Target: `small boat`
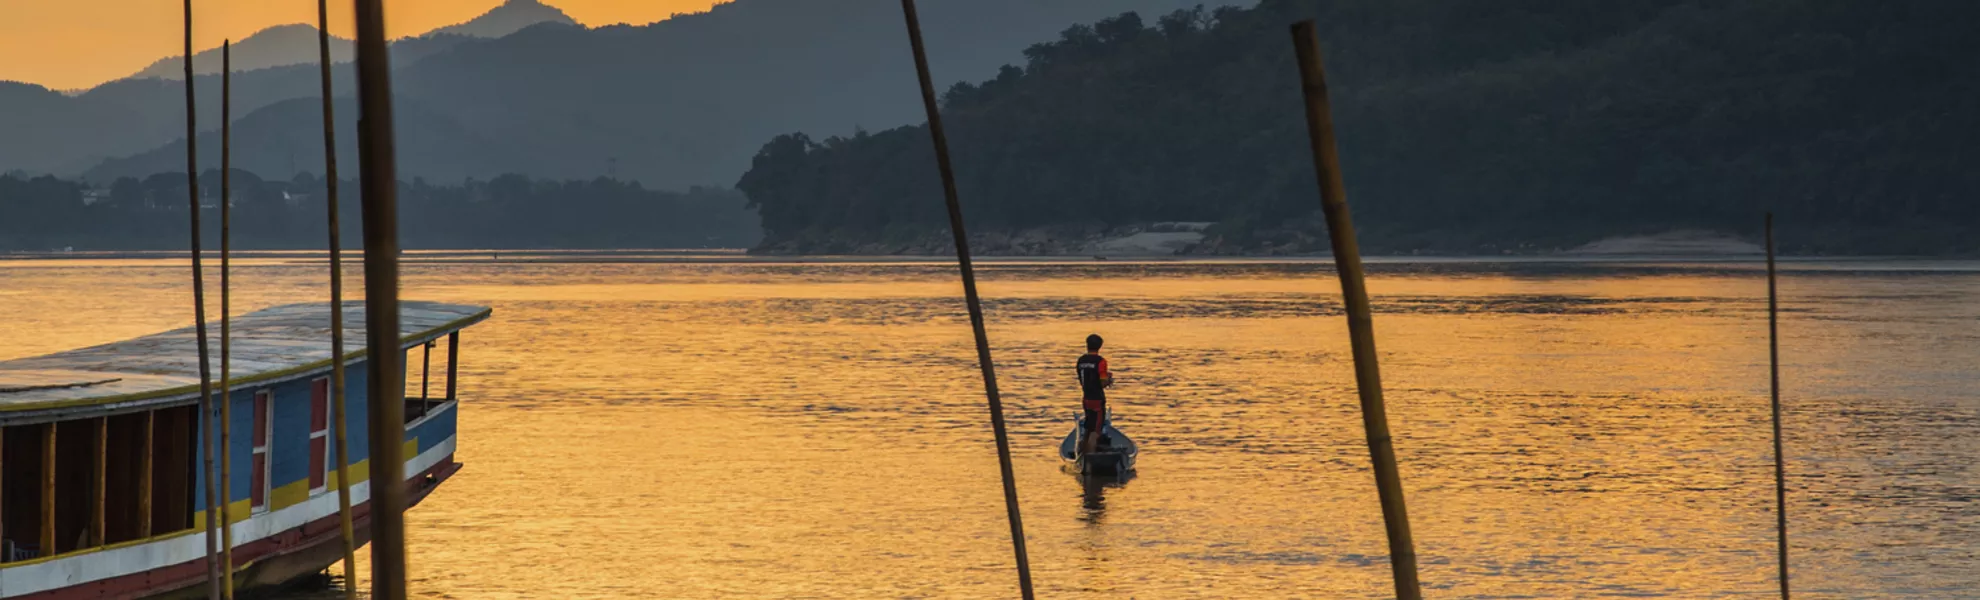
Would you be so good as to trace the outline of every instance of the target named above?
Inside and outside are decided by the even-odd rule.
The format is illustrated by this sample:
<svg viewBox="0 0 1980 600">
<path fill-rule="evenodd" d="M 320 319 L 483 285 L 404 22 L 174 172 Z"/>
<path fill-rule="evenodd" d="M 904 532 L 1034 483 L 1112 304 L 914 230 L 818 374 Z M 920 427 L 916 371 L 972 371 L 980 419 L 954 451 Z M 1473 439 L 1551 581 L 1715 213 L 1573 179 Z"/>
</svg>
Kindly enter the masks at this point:
<svg viewBox="0 0 1980 600">
<path fill-rule="evenodd" d="M 1084 413 L 1075 416 L 1075 426 L 1060 445 L 1060 455 L 1076 472 L 1087 475 L 1103 475 L 1124 476 L 1133 472 L 1138 454 L 1138 448 L 1135 443 L 1112 425 L 1110 409 L 1103 418 L 1101 437 L 1097 442 L 1094 452 L 1083 455 L 1079 454 L 1081 434 L 1084 430 Z"/>
<path fill-rule="evenodd" d="M 205 523 L 221 516 L 208 511 L 203 428 L 218 422 L 199 415 L 201 390 L 194 328 L 189 327 L 145 337 L 38 357 L 0 361 L 0 562 L 0 598 L 141 598 L 199 596 L 207 579 Z M 223 491 L 233 538 L 234 584 L 243 595 L 272 590 L 314 575 L 343 557 L 338 488 L 349 487 L 355 543 L 366 544 L 372 510 L 370 468 L 364 305 L 355 301 L 345 305 L 349 481 L 339 481 L 332 428 L 330 309 L 328 302 L 275 307 L 236 317 L 231 322 L 232 388 L 220 399 L 218 373 L 212 373 L 216 404 L 231 404 L 230 489 Z M 460 398 L 456 391 L 460 331 L 491 316 L 487 307 L 407 301 L 401 308 L 400 355 L 444 341 L 442 389 L 430 389 L 426 376 L 405 398 L 403 482 L 407 503 L 418 504 L 462 467 L 455 456 Z"/>
</svg>

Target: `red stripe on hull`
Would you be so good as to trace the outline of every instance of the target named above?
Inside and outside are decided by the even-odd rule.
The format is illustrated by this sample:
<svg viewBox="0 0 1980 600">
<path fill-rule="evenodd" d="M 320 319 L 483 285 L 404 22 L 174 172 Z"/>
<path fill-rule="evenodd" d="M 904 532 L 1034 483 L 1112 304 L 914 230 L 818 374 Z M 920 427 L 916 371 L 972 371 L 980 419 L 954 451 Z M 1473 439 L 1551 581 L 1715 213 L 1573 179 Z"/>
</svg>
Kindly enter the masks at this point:
<svg viewBox="0 0 1980 600">
<path fill-rule="evenodd" d="M 237 545 L 234 550 L 237 591 L 279 587 L 301 576 L 312 574 L 343 558 L 340 518 L 334 514 L 253 542 Z M 206 563 L 201 559 L 123 576 L 22 596 L 23 599 L 97 599 L 120 600 L 148 598 L 200 597 L 205 595 Z M 409 508 L 417 504 L 462 467 L 449 455 L 435 466 L 407 480 Z M 369 501 L 352 506 L 351 510 L 354 530 L 359 546 L 368 542 Z M 334 547 L 335 552 L 321 552 Z"/>
</svg>

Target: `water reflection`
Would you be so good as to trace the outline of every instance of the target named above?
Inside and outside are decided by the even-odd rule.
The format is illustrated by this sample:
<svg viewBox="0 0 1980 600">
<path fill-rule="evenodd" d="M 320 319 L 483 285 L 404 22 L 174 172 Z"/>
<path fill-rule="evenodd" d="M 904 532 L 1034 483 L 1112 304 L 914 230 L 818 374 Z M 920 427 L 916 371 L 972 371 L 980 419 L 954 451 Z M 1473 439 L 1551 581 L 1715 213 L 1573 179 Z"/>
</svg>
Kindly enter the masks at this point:
<svg viewBox="0 0 1980 600">
<path fill-rule="evenodd" d="M 494 305 L 497 317 L 464 338 L 461 473 L 408 516 L 414 588 L 431 598 L 737 598 L 1014 597 L 1015 589 L 997 462 L 952 266 L 937 264 L 679 264 L 591 262 L 511 264 L 503 260 L 408 264 L 407 297 Z M 1738 596 L 1772 590 L 1772 484 L 1766 388 L 1764 282 L 1746 265 L 1545 265 L 1423 262 L 1371 268 L 1391 417 L 1426 581 L 1443 597 Z M 1343 328 L 1326 263 L 986 265 L 982 280 L 1039 594 L 1055 598 L 1376 597 L 1389 585 L 1379 508 L 1372 490 Z M 1782 286 L 1791 523 L 1798 588 L 1820 597 L 1961 597 L 1980 587 L 1980 380 L 1980 270 L 1972 263 L 1915 266 L 1791 264 Z M 184 326 L 192 311 L 182 260 L 131 260 L 99 264 L 0 261 L 0 358 L 47 353 Z M 1116 408 L 1132 417 L 1144 471 L 1130 486 L 1063 474 L 1057 452 L 1071 403 L 1067 342 L 1105 330 L 1121 380 Z M 326 297 L 321 264 L 244 261 L 233 274 L 239 311 Z"/>
<path fill-rule="evenodd" d="M 1082 492 L 1082 512 L 1078 518 L 1087 525 L 1095 527 L 1103 524 L 1106 516 L 1106 495 L 1109 490 L 1123 489 L 1135 476 L 1135 472 L 1131 471 L 1117 475 L 1091 475 L 1074 472 L 1068 466 L 1067 471 L 1080 484 Z"/>
</svg>

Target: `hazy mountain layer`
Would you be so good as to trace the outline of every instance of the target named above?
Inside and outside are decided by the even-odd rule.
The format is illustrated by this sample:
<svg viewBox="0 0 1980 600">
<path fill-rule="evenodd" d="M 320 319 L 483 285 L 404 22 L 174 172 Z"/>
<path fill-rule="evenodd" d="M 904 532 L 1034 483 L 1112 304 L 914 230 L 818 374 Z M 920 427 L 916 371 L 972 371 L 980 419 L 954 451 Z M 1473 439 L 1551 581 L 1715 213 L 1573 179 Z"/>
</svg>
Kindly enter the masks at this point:
<svg viewBox="0 0 1980 600">
<path fill-rule="evenodd" d="M 319 32 L 314 26 L 303 24 L 288 24 L 265 29 L 235 43 L 233 49 L 233 67 L 237 72 L 300 64 L 315 64 L 320 58 Z M 152 78 L 178 81 L 183 79 L 183 56 L 171 56 L 159 60 L 131 77 L 136 78 Z M 196 53 L 194 57 L 195 75 L 212 75 L 222 72 L 222 49 L 216 48 Z M 334 36 L 330 39 L 333 62 L 346 62 L 354 59 L 354 42 Z"/>
<path fill-rule="evenodd" d="M 892 0 L 742 0 L 655 24 L 587 29 L 541 25 L 501 39 L 471 41 L 416 62 L 399 59 L 394 91 L 429 108 L 430 124 L 399 118 L 400 126 L 463 130 L 499 144 L 452 147 L 436 154 L 401 154 L 404 176 L 454 177 L 451 165 L 504 164 L 517 151 L 525 173 L 536 177 L 587 178 L 615 172 L 657 188 L 729 182 L 742 172 L 762 139 L 791 129 L 849 133 L 855 126 L 886 127 L 917 121 L 920 109 L 898 3 Z M 925 0 L 922 10 L 936 76 L 945 82 L 981 78 L 1005 64 L 1022 60 L 1021 49 L 1074 23 L 1135 9 L 1165 12 L 1192 0 L 1016 0 L 988 3 L 969 0 Z M 290 74 L 284 68 L 238 76 L 238 89 L 264 88 L 269 102 L 237 102 L 237 108 L 255 109 L 279 100 L 316 94 L 310 73 Z M 283 128 L 282 133 L 236 129 L 240 134 L 305 143 L 320 126 L 315 118 L 257 120 L 253 127 Z M 92 179 L 149 174 L 118 167 L 147 168 L 165 159 L 113 162 L 90 172 Z M 136 148 L 107 142 L 122 152 L 101 151 L 97 156 L 127 155 L 161 147 L 169 137 Z M 42 170 L 79 161 L 75 156 L 62 161 L 42 160 Z M 155 96 L 152 104 L 169 108 L 179 102 Z M 299 147 L 278 153 L 304 155 L 312 150 Z M 485 179 L 499 171 L 468 173 Z M 180 118 L 160 119 L 180 128 Z"/>
</svg>

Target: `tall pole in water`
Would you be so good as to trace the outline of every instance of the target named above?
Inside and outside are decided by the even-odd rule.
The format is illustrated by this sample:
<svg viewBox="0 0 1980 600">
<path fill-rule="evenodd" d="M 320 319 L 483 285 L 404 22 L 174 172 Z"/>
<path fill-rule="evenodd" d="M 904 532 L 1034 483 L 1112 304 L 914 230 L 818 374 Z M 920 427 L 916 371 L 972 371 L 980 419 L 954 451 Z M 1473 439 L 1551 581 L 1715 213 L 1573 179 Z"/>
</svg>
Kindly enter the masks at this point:
<svg viewBox="0 0 1980 600">
<path fill-rule="evenodd" d="M 198 181 L 196 142 L 197 138 L 194 69 L 192 0 L 184 0 L 184 78 L 186 98 L 187 130 L 186 138 L 190 208 L 190 242 L 195 306 L 200 394 L 199 411 L 203 466 L 204 495 L 207 503 L 205 514 L 205 561 L 208 573 L 208 596 L 210 600 L 219 600 L 222 595 L 218 561 L 216 526 L 218 494 L 213 462 L 215 452 L 211 398 L 212 389 L 204 297 L 199 207 L 200 192 Z"/>
<path fill-rule="evenodd" d="M 378 600 L 404 600 L 407 596 L 405 543 L 403 514 L 407 504 L 402 443 L 404 439 L 404 389 L 400 329 L 395 144 L 384 14 L 381 0 L 355 0 L 360 118 L 361 203 L 363 221 L 370 459 L 372 560 L 372 597 Z"/>
<path fill-rule="evenodd" d="M 220 432 L 221 487 L 224 493 L 221 509 L 223 584 L 223 597 L 231 600 L 234 596 L 234 573 L 231 498 L 231 385 L 230 364 L 231 360 L 230 303 L 230 244 L 231 170 L 230 149 L 231 89 L 231 40 L 223 41 L 221 140 L 221 196 L 220 200 L 221 290 L 221 381 L 219 399 L 221 417 Z"/>
<path fill-rule="evenodd" d="M 1765 219 L 1765 240 L 1767 248 L 1768 284 L 1768 301 L 1771 403 L 1776 494 L 1778 578 L 1782 600 L 1787 600 L 1790 596 L 1788 559 L 1787 519 L 1785 509 L 1784 453 L 1782 435 L 1780 389 L 1780 369 L 1778 343 L 1778 301 L 1773 214 L 1767 213 Z"/>
<path fill-rule="evenodd" d="M 1307 20 L 1291 27 L 1305 96 L 1305 108 L 1316 171 L 1319 178 L 1323 212 L 1328 224 L 1335 264 L 1342 284 L 1364 424 L 1386 527 L 1397 599 L 1411 600 L 1421 599 L 1416 560 L 1400 475 L 1388 425 L 1379 370 L 1372 319 L 1357 242 L 1346 201 L 1321 54 L 1313 21 Z"/>
<path fill-rule="evenodd" d="M 925 109 L 943 183 L 946 204 L 968 310 L 970 317 L 999 457 L 1002 482 L 1022 598 L 1031 600 L 1034 595 L 1006 427 L 979 296 L 946 138 L 927 60 L 914 0 L 902 0 L 905 18 Z"/>
<path fill-rule="evenodd" d="M 340 224 L 334 119 L 332 61 L 328 28 L 328 0 L 318 0 L 319 52 L 323 111 L 329 239 L 328 243 L 330 267 L 332 372 L 329 402 L 335 431 L 334 448 L 340 530 L 344 548 L 343 566 L 346 599 L 357 599 L 357 583 L 355 563 L 355 535 L 351 512 L 350 476 L 348 467 L 346 385 Z"/>
</svg>

